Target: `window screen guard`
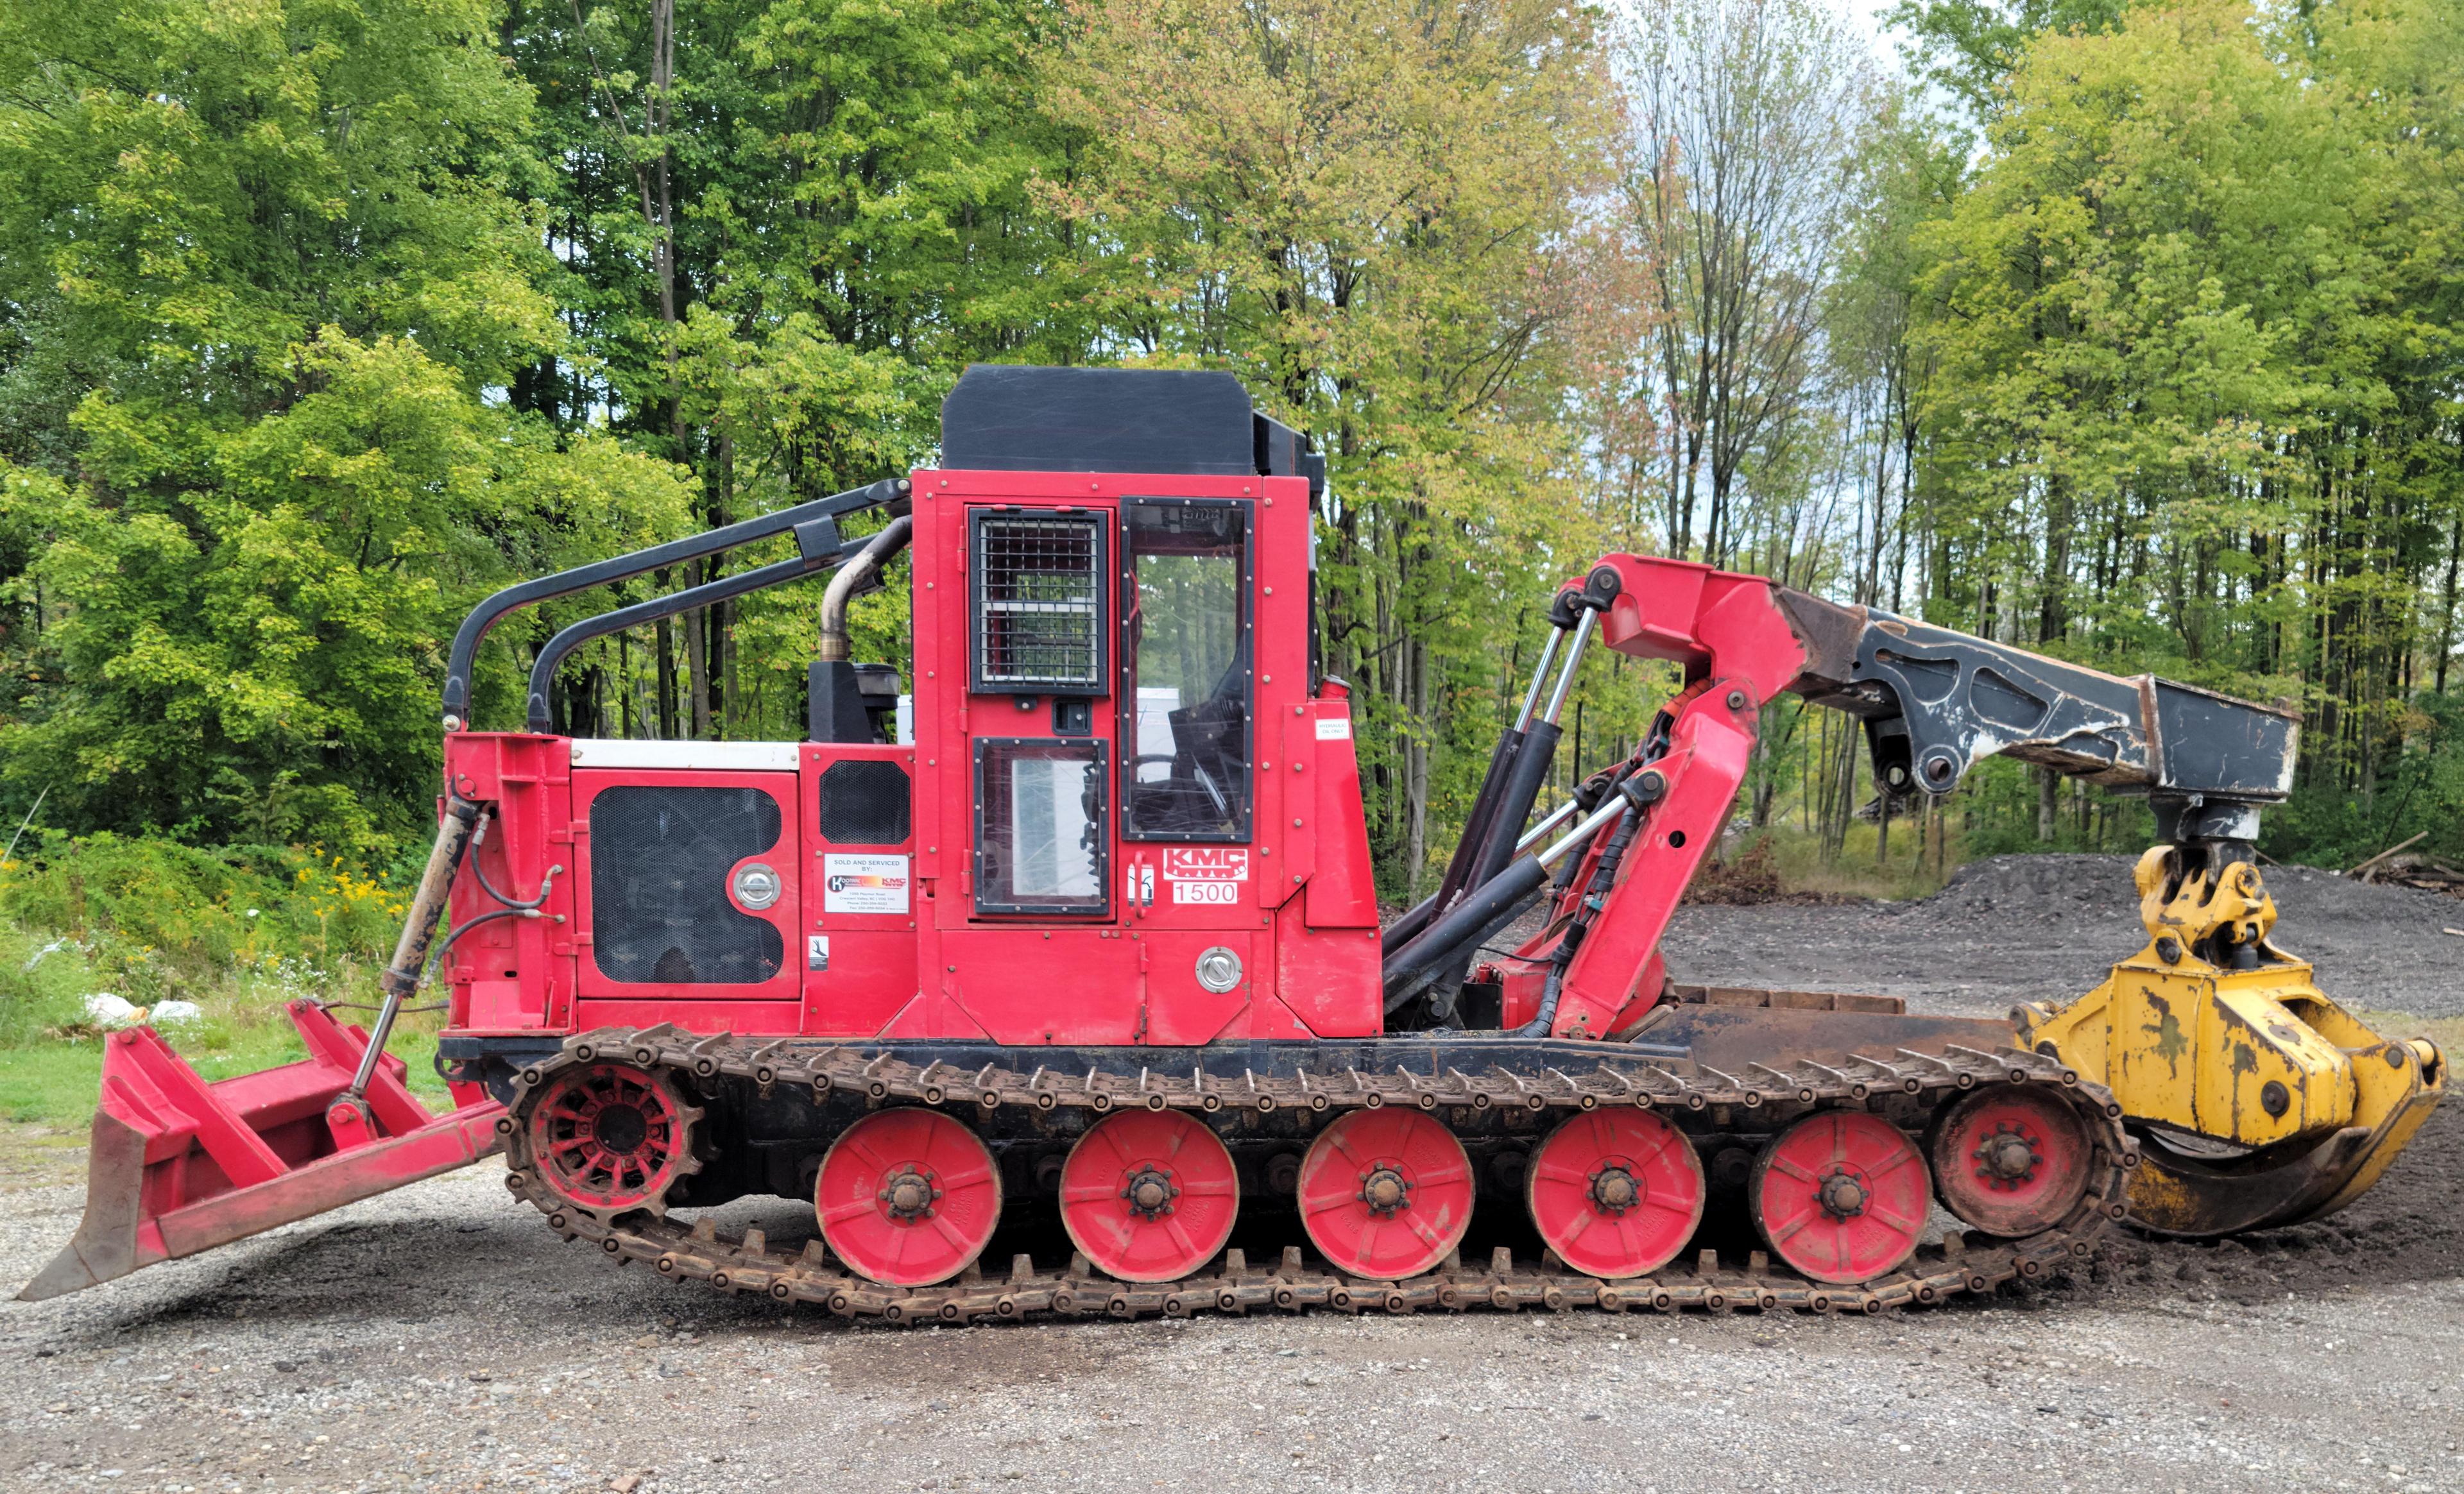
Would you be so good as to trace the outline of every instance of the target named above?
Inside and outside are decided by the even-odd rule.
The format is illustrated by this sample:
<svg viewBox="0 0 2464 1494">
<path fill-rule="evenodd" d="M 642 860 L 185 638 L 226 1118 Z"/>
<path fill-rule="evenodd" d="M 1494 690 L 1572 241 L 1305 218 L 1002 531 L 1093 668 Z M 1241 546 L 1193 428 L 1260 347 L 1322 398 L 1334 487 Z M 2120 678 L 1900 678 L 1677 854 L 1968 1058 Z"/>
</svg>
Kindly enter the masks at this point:
<svg viewBox="0 0 2464 1494">
<path fill-rule="evenodd" d="M 971 516 L 974 691 L 988 693 L 1098 695 L 1105 693 L 1108 666 L 1104 604 L 1107 564 L 1106 522 L 1095 514 L 1031 510 L 977 510 Z"/>
<path fill-rule="evenodd" d="M 1138 498 L 1123 503 L 1124 610 L 1122 652 L 1125 681 L 1119 695 L 1124 839 L 1144 841 L 1246 842 L 1251 836 L 1254 688 L 1250 506 L 1243 500 Z"/>
<path fill-rule="evenodd" d="M 976 827 L 975 904 L 978 913 L 1108 914 L 1110 908 L 1106 744 L 1099 740 L 1001 737 L 977 740 L 975 770 Z"/>
</svg>

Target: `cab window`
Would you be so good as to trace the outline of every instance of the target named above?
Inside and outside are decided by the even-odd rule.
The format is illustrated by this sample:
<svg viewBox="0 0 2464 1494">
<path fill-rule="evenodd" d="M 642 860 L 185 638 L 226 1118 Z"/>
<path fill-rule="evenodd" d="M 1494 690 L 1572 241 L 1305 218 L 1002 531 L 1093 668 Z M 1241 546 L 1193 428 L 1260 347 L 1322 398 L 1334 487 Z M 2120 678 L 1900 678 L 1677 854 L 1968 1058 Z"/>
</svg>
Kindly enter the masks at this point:
<svg viewBox="0 0 2464 1494">
<path fill-rule="evenodd" d="M 1249 503 L 1237 500 L 1133 499 L 1124 505 L 1123 544 L 1129 584 L 1123 634 L 1124 685 L 1120 694 L 1125 839 L 1244 842 L 1250 837 L 1253 692 Z"/>
</svg>

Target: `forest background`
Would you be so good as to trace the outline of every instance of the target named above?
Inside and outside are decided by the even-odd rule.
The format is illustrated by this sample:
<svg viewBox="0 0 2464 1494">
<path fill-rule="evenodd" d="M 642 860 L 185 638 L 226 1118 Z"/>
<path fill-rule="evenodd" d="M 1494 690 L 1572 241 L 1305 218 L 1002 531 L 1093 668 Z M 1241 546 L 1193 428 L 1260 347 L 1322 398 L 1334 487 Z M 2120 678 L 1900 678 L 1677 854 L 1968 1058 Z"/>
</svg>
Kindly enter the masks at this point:
<svg viewBox="0 0 2464 1494">
<path fill-rule="evenodd" d="M 235 962 L 320 987 L 384 943 L 431 816 L 443 645 L 469 605 L 508 582 L 840 490 L 934 459 L 938 402 L 971 361 L 1225 367 L 1331 458 L 1320 528 L 1327 669 L 1353 683 L 1380 882 L 1408 897 L 1441 863 L 1535 652 L 1550 589 L 1607 548 L 1697 558 L 2089 663 L 2297 705 L 2304 723 L 2298 796 L 2266 823 L 2269 854 L 2339 866 L 2424 829 L 2423 849 L 2464 853 L 2464 678 L 2450 696 L 2463 546 L 2464 14 L 2449 0 L 1903 0 L 1888 16 L 1899 56 L 1816 0 L 14 0 L 0 22 L 0 832 L 23 824 L 0 881 L 0 914 L 75 965 L 0 952 L 27 1000 L 106 979 L 143 1000 Z M 1846 720 L 1781 702 L 1738 808 L 1808 875 L 1860 865 L 1909 887 L 1981 850 L 2142 846 L 2144 811 L 2007 762 L 1988 764 L 1948 802 L 1881 806 Z M 796 735 L 819 588 L 778 590 L 584 648 L 558 681 L 558 725 L 585 736 L 773 738 Z M 1595 656 L 1569 709 L 1562 778 L 1625 754 L 1671 685 L 1654 668 Z M 477 723 L 511 726 L 530 654 L 565 621 L 716 575 L 716 561 L 551 604 L 496 629 L 481 661 Z M 904 657 L 898 587 L 860 604 L 858 657 Z"/>
</svg>

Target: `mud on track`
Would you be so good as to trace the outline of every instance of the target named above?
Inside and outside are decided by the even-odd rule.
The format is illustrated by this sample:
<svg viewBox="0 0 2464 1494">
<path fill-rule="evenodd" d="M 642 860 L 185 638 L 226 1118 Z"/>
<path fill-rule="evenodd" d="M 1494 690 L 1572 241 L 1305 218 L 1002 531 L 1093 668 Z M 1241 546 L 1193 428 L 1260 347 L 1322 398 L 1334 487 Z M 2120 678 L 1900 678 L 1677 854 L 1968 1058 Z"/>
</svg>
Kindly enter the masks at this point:
<svg viewBox="0 0 2464 1494">
<path fill-rule="evenodd" d="M 948 1330 L 868 1328 L 614 1267 L 557 1241 L 484 1166 L 67 1300 L 0 1307 L 0 1489 L 740 1489 L 1368 1490 L 2015 1489 L 2464 1489 L 2464 1110 L 2442 1110 L 2376 1191 L 2333 1220 L 2201 1246 L 2119 1235 L 2079 1280 L 1879 1320 L 1579 1314 L 1255 1317 Z M 2137 943 L 2123 858 L 2035 858 L 1984 864 L 1921 905 L 1687 909 L 1669 945 L 1681 979 L 1899 992 L 1923 1010 L 1994 1012 L 2022 998 L 2076 994 Z M 2318 962 L 2329 992 L 2359 1006 L 2446 1016 L 2463 1008 L 2437 929 L 2464 910 L 2431 895 L 2275 872 L 2286 945 Z M 14 1167 L 0 1225 L 0 1281 L 23 1281 L 74 1226 L 79 1193 L 57 1158 Z M 809 1211 L 770 1199 L 725 1211 L 783 1240 L 809 1227 Z"/>
</svg>

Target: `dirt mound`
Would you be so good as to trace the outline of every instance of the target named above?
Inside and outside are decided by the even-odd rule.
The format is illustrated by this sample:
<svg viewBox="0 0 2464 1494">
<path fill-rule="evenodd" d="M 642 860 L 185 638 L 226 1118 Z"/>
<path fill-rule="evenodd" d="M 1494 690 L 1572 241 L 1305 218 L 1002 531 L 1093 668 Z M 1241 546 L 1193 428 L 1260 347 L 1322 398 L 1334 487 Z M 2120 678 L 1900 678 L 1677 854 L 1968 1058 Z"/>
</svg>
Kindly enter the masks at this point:
<svg viewBox="0 0 2464 1494">
<path fill-rule="evenodd" d="M 1790 892 L 1783 886 L 1780 870 L 1767 841 L 1756 841 L 1741 853 L 1727 860 L 1705 862 L 1683 891 L 1683 903 L 1731 906 L 1749 906 L 1769 904 L 1812 904 L 1835 901 L 1814 892 Z"/>
<path fill-rule="evenodd" d="M 1907 997 L 1921 1010 L 1993 1015 L 2021 1000 L 2068 1000 L 2101 981 L 2112 964 L 2145 944 L 2128 855 L 2047 854 L 1992 857 L 1965 866 L 1940 893 L 1916 902 L 1681 908 L 1663 945 L 1672 974 L 1681 981 L 1879 992 Z M 2430 891 L 2360 884 L 2311 868 L 2266 868 L 2279 913 L 2277 943 L 2314 964 L 2321 989 L 2351 1007 L 2436 1017 L 2464 1016 L 2464 939 L 2440 931 L 2464 925 L 2464 905 Z"/>
</svg>

